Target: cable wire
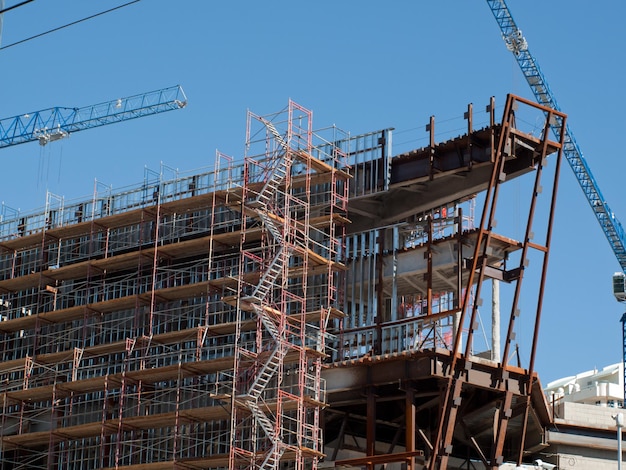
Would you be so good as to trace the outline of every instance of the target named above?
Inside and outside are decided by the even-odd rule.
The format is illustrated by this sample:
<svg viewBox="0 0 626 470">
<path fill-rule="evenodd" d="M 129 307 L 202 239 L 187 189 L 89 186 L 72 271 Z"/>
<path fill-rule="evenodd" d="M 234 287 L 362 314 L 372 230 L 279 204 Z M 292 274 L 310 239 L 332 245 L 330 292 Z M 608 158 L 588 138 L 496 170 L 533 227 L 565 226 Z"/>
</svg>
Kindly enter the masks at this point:
<svg viewBox="0 0 626 470">
<path fill-rule="evenodd" d="M 118 6 L 95 14 L 72 22 L 59 27 L 55 28 L 49 30 L 16 42 L 0 47 L 0 51 L 14 46 L 40 37 L 60 30 L 94 18 L 105 14 L 122 8 L 141 1 L 142 0 L 134 0 Z"/>
<path fill-rule="evenodd" d="M 20 3 L 0 10 L 0 14 L 2 14 L 9 11 L 22 6 L 35 0 L 25 0 Z"/>
</svg>

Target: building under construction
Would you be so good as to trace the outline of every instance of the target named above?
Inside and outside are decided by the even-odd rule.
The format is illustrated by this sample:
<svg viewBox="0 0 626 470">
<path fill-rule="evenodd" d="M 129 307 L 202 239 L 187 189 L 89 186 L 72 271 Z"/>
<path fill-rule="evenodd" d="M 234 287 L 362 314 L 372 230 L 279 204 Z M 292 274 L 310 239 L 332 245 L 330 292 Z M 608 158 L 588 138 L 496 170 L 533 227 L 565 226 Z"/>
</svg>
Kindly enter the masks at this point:
<svg viewBox="0 0 626 470">
<path fill-rule="evenodd" d="M 428 124 L 429 146 L 394 156 L 391 129 L 351 137 L 336 128 L 314 130 L 310 111 L 292 102 L 281 112 L 269 115 L 248 114 L 245 157 L 239 161 L 218 153 L 213 170 L 169 178 L 147 175 L 142 184 L 116 192 L 96 186 L 92 198 L 69 203 L 49 195 L 45 210 L 35 213 L 5 213 L 0 225 L 0 303 L 1 459 L 3 469 L 310 469 L 323 467 L 466 468 L 497 468 L 504 462 L 525 462 L 546 445 L 543 436 L 552 419 L 533 367 L 563 139 L 549 139 L 547 122 L 564 124 L 565 115 L 510 95 L 498 117 L 492 100 L 489 125 L 474 130 L 471 106 L 466 112 L 467 132 L 444 142 L 435 142 L 434 119 Z M 501 185 L 518 176 L 530 180 L 521 240 L 496 231 L 495 222 Z M 496 320 L 491 347 L 478 351 L 474 337 L 486 321 L 478 315 L 486 284 L 505 283 L 511 295 Z M 525 314 L 533 326 L 527 357 L 516 357 L 515 327 L 523 297 Z M 542 125 L 533 133 L 518 128 L 516 119 L 522 108 L 541 117 Z M 532 266 L 535 282 L 521 285 Z M 553 172 L 543 172 L 550 160 Z"/>
</svg>

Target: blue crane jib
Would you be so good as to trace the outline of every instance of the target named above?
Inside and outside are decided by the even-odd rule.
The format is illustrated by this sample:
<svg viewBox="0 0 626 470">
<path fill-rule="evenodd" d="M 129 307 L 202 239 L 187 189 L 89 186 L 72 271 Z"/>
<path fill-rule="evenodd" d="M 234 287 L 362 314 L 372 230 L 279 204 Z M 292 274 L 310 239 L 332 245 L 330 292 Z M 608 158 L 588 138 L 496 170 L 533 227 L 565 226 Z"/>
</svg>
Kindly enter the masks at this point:
<svg viewBox="0 0 626 470">
<path fill-rule="evenodd" d="M 587 163 L 568 126 L 565 126 L 563 154 L 569 163 L 605 235 L 622 270 L 613 276 L 613 292 L 616 299 L 621 302 L 626 302 L 626 239 L 622 225 L 617 219 L 602 195 Z M 514 55 L 537 101 L 556 110 L 560 110 L 552 93 L 535 59 L 529 51 L 527 42 L 522 33 L 515 23 L 504 0 L 486 0 L 498 24 L 507 47 Z M 624 370 L 624 383 L 626 388 L 626 313 L 621 317 L 622 329 L 622 347 Z M 563 124 L 557 120 L 550 127 L 557 136 Z"/>
<path fill-rule="evenodd" d="M 622 270 L 626 270 L 626 237 L 622 225 L 615 217 L 603 196 L 580 149 L 567 125 L 566 124 L 563 154 L 569 163 L 606 237 Z M 538 103 L 560 111 L 559 107 L 536 60 L 529 51 L 528 44 L 521 31 L 517 26 L 504 0 L 486 0 L 499 26 L 507 48 L 513 53 Z M 558 119 L 550 125 L 555 135 L 559 135 L 562 124 Z"/>
<path fill-rule="evenodd" d="M 37 140 L 41 145 L 66 137 L 73 132 L 182 108 L 186 106 L 187 99 L 180 85 L 118 99 L 93 105 L 77 108 L 55 107 L 0 120 L 0 148 L 12 146 Z"/>
</svg>

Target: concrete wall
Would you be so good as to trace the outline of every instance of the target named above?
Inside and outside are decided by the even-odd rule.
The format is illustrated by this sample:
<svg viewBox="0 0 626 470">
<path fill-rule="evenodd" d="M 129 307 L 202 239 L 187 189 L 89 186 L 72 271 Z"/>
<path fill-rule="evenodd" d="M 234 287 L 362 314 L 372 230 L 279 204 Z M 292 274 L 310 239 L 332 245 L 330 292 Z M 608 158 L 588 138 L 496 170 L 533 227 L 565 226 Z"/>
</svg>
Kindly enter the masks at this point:
<svg viewBox="0 0 626 470">
<path fill-rule="evenodd" d="M 583 449 L 584 455 L 580 454 L 582 449 L 564 445 L 556 448 L 558 454 L 557 464 L 559 470 L 615 470 L 618 468 L 616 451 L 610 451 L 587 448 Z"/>
<path fill-rule="evenodd" d="M 581 427 L 588 427 L 593 429 L 610 430 L 616 430 L 615 420 L 611 417 L 622 410 L 604 406 L 597 406 L 585 404 L 569 402 L 560 402 L 555 408 L 555 425 L 564 424 Z"/>
</svg>

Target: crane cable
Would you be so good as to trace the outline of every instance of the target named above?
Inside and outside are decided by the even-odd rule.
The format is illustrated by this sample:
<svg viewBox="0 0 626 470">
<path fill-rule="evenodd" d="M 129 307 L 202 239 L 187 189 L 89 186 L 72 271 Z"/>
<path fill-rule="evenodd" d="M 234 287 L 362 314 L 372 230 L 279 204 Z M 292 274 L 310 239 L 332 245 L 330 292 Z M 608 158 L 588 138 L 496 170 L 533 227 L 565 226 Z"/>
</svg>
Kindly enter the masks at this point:
<svg viewBox="0 0 626 470">
<path fill-rule="evenodd" d="M 54 28 L 49 30 L 7 45 L 0 47 L 0 51 L 22 43 L 35 39 L 40 37 L 60 30 L 94 18 L 105 14 L 122 8 L 141 1 L 142 0 L 134 0 L 115 7 L 89 16 L 72 22 L 59 27 Z M 32 1 L 34 0 L 27 0 Z"/>
</svg>

